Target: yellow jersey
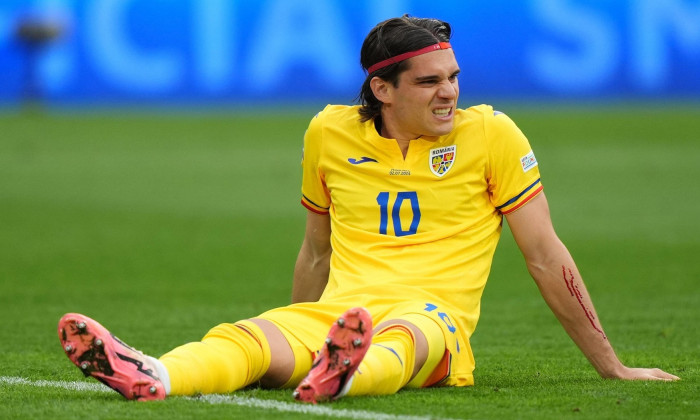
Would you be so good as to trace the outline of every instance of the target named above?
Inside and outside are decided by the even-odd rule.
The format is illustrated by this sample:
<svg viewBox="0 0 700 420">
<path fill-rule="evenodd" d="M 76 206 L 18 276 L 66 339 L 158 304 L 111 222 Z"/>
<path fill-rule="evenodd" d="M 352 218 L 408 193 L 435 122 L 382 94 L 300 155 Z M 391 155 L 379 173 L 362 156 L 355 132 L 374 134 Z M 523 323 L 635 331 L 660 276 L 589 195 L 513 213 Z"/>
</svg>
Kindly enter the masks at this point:
<svg viewBox="0 0 700 420">
<path fill-rule="evenodd" d="M 503 214 L 514 211 L 542 191 L 537 161 L 525 136 L 507 116 L 486 105 L 455 110 L 454 128 L 449 134 L 437 137 L 423 137 L 410 141 L 405 159 L 396 140 L 380 137 L 373 121 L 361 122 L 357 106 L 329 105 L 312 119 L 304 138 L 302 204 L 311 211 L 330 214 L 332 251 L 328 284 L 319 302 L 367 296 L 386 305 L 398 305 L 403 302 L 421 300 L 426 302 L 426 311 L 442 307 L 451 317 L 444 320 L 461 339 L 462 346 L 469 346 L 468 341 L 476 326 L 480 311 L 480 302 L 501 230 Z"/>
</svg>

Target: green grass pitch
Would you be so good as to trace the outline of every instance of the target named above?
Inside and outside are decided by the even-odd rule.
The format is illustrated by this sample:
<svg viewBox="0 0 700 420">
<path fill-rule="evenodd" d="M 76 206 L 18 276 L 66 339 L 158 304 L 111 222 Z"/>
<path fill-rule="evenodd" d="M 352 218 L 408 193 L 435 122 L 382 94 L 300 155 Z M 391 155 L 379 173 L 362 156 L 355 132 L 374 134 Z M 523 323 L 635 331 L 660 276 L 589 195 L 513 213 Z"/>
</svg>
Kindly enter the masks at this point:
<svg viewBox="0 0 700 420">
<path fill-rule="evenodd" d="M 176 398 L 154 403 L 135 403 L 96 389 L 74 390 L 60 384 L 92 384 L 65 358 L 56 336 L 56 322 L 64 312 L 79 311 L 96 318 L 127 342 L 154 356 L 199 337 L 217 323 L 241 319 L 289 302 L 293 264 L 302 238 L 305 211 L 299 204 L 301 137 L 313 112 L 264 112 L 162 113 L 0 114 L 0 418 L 299 418 L 461 418 L 472 419 L 543 418 L 700 418 L 699 376 L 700 372 L 700 222 L 700 109 L 679 107 L 540 108 L 519 106 L 500 108 L 516 121 L 534 145 L 557 232 L 572 252 L 592 295 L 602 323 L 620 358 L 629 365 L 663 368 L 682 377 L 676 384 L 601 380 L 565 334 L 540 297 L 507 230 L 503 236 L 483 300 L 481 321 L 472 342 L 477 362 L 476 387 L 406 391 L 387 397 L 348 398 L 312 411 L 292 400 L 290 391 L 246 389 L 218 401 Z"/>
</svg>

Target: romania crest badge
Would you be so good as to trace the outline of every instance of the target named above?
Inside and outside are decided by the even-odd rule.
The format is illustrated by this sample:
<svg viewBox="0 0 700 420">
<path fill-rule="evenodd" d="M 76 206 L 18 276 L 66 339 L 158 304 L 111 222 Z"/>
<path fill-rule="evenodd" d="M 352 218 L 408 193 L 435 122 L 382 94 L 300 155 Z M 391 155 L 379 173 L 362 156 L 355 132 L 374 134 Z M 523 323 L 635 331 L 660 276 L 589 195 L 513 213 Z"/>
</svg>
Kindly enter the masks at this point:
<svg viewBox="0 0 700 420">
<path fill-rule="evenodd" d="M 429 157 L 430 161 L 429 164 L 431 172 L 438 177 L 444 176 L 452 167 L 454 163 L 456 155 L 456 145 L 452 145 L 430 150 Z"/>
</svg>

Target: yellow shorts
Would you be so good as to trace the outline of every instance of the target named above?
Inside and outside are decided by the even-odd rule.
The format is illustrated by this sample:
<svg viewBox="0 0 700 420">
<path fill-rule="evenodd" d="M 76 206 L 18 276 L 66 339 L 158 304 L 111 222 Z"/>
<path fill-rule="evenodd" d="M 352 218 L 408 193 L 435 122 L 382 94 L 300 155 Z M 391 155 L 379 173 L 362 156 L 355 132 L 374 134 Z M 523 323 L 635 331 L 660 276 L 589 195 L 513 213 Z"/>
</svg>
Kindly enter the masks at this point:
<svg viewBox="0 0 700 420">
<path fill-rule="evenodd" d="M 300 303 L 270 310 L 256 317 L 267 320 L 277 325 L 290 344 L 294 353 L 296 362 L 294 373 L 287 386 L 294 386 L 308 373 L 315 353 L 322 345 L 332 323 L 349 308 L 362 305 L 371 313 L 374 326 L 388 320 L 402 319 L 412 323 L 428 336 L 428 330 L 434 331 L 436 323 L 442 330 L 446 351 L 437 367 L 428 377 L 423 386 L 466 386 L 473 385 L 474 358 L 468 340 L 455 326 L 449 314 L 436 305 L 422 301 L 404 301 L 398 304 L 394 303 L 387 304 L 386 299 L 359 298 L 355 296 L 350 298 L 337 298 L 314 302 Z"/>
</svg>

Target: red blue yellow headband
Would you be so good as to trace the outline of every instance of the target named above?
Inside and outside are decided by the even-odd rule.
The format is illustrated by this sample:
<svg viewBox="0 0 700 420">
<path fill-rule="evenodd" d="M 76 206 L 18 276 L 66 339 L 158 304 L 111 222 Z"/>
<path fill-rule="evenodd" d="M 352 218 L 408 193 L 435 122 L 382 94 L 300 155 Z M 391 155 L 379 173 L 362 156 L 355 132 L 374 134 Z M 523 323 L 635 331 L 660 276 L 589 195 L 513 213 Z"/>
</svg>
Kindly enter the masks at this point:
<svg viewBox="0 0 700 420">
<path fill-rule="evenodd" d="M 446 42 L 440 42 L 424 48 L 414 51 L 403 53 L 379 62 L 369 67 L 368 74 L 370 74 L 380 69 L 393 64 L 403 61 L 410 58 L 430 52 L 438 50 L 451 49 L 450 43 Z"/>
</svg>

